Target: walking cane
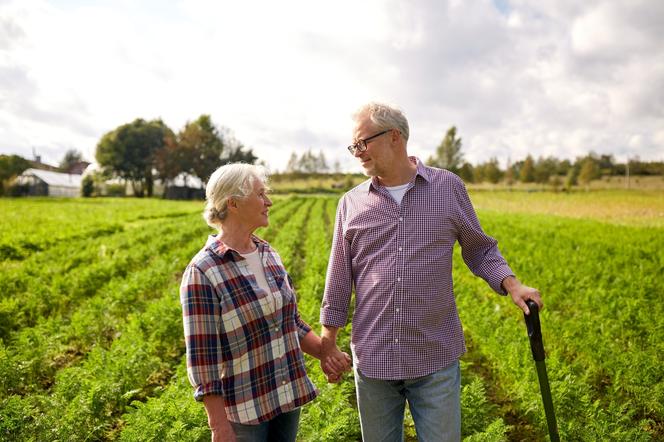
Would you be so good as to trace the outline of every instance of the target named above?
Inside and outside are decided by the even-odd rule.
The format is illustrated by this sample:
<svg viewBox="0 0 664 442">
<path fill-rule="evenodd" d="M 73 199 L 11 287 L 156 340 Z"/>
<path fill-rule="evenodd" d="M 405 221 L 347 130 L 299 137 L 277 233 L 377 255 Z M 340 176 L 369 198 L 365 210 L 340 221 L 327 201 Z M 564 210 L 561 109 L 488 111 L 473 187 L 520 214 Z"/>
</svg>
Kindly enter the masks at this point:
<svg viewBox="0 0 664 442">
<path fill-rule="evenodd" d="M 551 442 L 560 442 L 553 405 L 551 393 L 545 363 L 545 355 L 542 338 L 538 309 L 538 305 L 533 300 L 528 300 L 526 303 L 530 311 L 530 315 L 524 315 L 531 347 L 532 354 L 536 365 L 540 387 Z"/>
</svg>

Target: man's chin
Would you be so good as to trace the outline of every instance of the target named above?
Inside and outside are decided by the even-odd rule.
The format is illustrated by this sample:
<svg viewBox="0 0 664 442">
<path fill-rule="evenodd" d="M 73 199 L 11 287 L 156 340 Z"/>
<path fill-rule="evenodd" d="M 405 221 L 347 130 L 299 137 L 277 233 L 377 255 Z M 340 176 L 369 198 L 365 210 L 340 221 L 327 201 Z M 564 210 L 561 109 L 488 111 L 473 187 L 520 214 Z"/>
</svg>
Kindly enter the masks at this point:
<svg viewBox="0 0 664 442">
<path fill-rule="evenodd" d="M 372 167 L 364 167 L 363 165 L 363 174 L 369 177 L 373 177 L 376 176 L 376 173 L 374 168 Z"/>
</svg>

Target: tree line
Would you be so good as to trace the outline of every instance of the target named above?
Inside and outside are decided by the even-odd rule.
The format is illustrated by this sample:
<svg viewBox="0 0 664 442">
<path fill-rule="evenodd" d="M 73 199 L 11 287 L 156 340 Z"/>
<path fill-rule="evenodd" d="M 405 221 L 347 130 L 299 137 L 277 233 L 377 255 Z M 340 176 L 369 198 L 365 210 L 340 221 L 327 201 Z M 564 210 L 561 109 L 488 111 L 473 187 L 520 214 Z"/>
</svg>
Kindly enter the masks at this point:
<svg viewBox="0 0 664 442">
<path fill-rule="evenodd" d="M 179 132 L 175 133 L 160 119 L 147 121 L 140 118 L 118 127 L 102 136 L 96 147 L 95 157 L 102 171 L 84 178 L 83 189 L 89 193 L 94 190 L 94 183 L 112 178 L 121 178 L 130 183 L 136 196 L 152 196 L 155 179 L 160 179 L 168 188 L 182 172 L 185 178 L 189 176 L 197 177 L 204 183 L 219 165 L 238 161 L 254 163 L 258 158 L 231 134 L 230 130 L 214 124 L 210 115 L 203 114 L 193 121 L 187 122 Z M 458 135 L 456 126 L 451 126 L 433 153 L 427 160 L 427 164 L 449 170 L 457 174 L 467 183 L 503 183 L 511 185 L 518 182 L 550 185 L 555 188 L 584 185 L 603 176 L 664 175 L 664 162 L 644 162 L 636 158 L 625 163 L 616 162 L 612 155 L 591 153 L 573 160 L 550 157 L 533 158 L 532 154 L 501 169 L 498 158 L 494 157 L 475 165 L 464 160 L 462 139 Z M 292 152 L 285 170 L 287 176 L 314 174 L 341 173 L 338 159 L 331 168 L 322 150 L 316 154 L 309 149 L 299 154 Z M 12 179 L 30 167 L 34 167 L 33 163 L 17 155 L 0 155 L 0 195 L 7 194 Z M 82 159 L 80 152 L 69 150 L 59 164 L 62 170 Z"/>
<path fill-rule="evenodd" d="M 576 185 L 588 185 L 591 181 L 605 176 L 646 175 L 664 175 L 664 162 L 644 162 L 636 158 L 625 163 L 616 162 L 613 155 L 590 153 L 584 156 L 580 156 L 573 160 L 565 159 L 561 160 L 552 156 L 535 158 L 531 154 L 522 160 L 507 164 L 506 169 L 501 169 L 497 158 L 493 157 L 484 162 L 474 165 L 464 160 L 462 149 L 462 139 L 458 137 L 456 127 L 452 126 L 447 132 L 433 155 L 427 159 L 427 164 L 449 170 L 457 174 L 467 183 L 480 183 L 484 182 L 495 183 L 504 182 L 509 185 L 519 182 L 526 183 L 548 184 L 556 188 L 562 186 L 569 188 Z"/>
</svg>

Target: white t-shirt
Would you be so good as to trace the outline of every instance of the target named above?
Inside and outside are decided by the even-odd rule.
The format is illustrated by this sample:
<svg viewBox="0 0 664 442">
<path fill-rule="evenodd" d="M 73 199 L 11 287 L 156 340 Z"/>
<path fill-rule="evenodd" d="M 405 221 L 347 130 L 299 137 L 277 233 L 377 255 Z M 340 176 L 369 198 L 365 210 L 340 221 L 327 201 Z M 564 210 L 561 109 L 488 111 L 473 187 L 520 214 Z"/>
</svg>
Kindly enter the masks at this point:
<svg viewBox="0 0 664 442">
<path fill-rule="evenodd" d="M 400 204 L 408 186 L 409 186 L 409 183 L 407 183 L 402 185 L 389 187 L 386 186 L 386 188 L 389 192 L 390 194 L 397 203 L 398 204 Z"/>
<path fill-rule="evenodd" d="M 257 249 L 252 252 L 245 254 L 239 254 L 247 260 L 248 267 L 254 275 L 260 288 L 264 290 L 267 294 L 267 298 L 270 302 L 272 304 L 270 310 L 274 311 L 281 308 L 282 299 L 279 293 L 273 294 L 266 279 L 264 267 Z"/>
</svg>

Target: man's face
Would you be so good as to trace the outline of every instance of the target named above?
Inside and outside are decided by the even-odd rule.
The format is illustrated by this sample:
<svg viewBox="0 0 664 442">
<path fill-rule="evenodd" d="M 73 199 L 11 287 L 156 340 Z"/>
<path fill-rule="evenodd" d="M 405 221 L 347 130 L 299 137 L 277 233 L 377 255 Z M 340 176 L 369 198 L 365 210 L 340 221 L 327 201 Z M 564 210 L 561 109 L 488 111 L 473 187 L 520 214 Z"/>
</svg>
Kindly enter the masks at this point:
<svg viewBox="0 0 664 442">
<path fill-rule="evenodd" d="M 367 149 L 363 152 L 355 151 L 354 156 L 359 160 L 366 176 L 383 176 L 392 167 L 394 154 L 391 140 L 393 133 L 390 131 L 382 135 L 372 139 L 367 142 Z M 353 131 L 353 143 L 361 139 L 367 139 L 385 130 L 377 127 L 370 120 L 368 116 L 363 116 L 357 121 Z"/>
</svg>

